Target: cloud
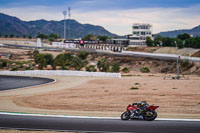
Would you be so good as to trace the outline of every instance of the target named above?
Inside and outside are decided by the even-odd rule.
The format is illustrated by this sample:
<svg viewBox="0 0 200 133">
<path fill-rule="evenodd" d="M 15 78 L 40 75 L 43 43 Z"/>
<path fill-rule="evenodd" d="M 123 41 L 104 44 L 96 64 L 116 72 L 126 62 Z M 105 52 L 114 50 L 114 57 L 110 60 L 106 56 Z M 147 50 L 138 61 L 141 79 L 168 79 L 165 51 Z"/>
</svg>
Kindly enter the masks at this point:
<svg viewBox="0 0 200 133">
<path fill-rule="evenodd" d="M 133 23 L 149 23 L 153 25 L 153 33 L 157 33 L 162 31 L 166 31 L 180 29 L 184 29 L 191 28 L 200 24 L 200 14 L 199 16 L 200 9 L 200 5 L 195 5 L 195 6 L 180 8 L 148 8 L 126 9 L 120 9 L 104 10 L 84 11 L 81 7 L 80 9 L 72 7 L 72 18 L 82 23 L 88 23 L 96 25 L 100 25 L 104 27 L 108 30 L 119 35 L 131 34 L 132 30 L 131 27 Z M 14 16 L 18 17 L 23 20 L 33 20 L 40 19 L 55 20 L 59 20 L 63 19 L 62 11 L 67 8 L 64 6 L 57 6 L 52 7 L 42 6 L 28 6 L 30 7 L 10 8 L 0 8 L 0 12 L 2 12 Z M 91 4 L 96 0 L 86 0 L 88 1 L 83 1 Z"/>
</svg>

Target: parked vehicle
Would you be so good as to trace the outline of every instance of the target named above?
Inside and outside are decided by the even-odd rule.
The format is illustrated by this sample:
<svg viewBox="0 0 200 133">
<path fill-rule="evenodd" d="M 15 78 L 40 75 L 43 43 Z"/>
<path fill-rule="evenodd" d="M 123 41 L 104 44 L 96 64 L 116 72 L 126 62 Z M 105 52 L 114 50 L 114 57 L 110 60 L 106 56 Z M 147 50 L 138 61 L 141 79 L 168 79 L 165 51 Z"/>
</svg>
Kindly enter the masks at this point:
<svg viewBox="0 0 200 133">
<path fill-rule="evenodd" d="M 132 105 L 128 105 L 127 107 L 127 111 L 123 113 L 122 112 L 121 119 L 122 120 L 137 119 L 151 121 L 157 118 L 157 112 L 155 111 L 159 106 L 150 105 L 145 102 L 147 101 L 143 101 L 139 103 L 133 103 Z"/>
</svg>

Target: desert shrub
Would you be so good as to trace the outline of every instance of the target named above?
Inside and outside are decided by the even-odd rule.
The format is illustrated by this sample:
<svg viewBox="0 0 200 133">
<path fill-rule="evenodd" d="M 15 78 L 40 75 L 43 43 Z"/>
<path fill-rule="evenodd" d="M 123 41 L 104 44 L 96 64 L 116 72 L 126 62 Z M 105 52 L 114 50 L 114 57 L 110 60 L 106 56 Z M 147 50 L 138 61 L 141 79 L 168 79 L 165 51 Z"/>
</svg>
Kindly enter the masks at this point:
<svg viewBox="0 0 200 133">
<path fill-rule="evenodd" d="M 131 87 L 130 90 L 139 90 L 139 88 L 137 87 Z"/>
<path fill-rule="evenodd" d="M 109 65 L 108 61 L 104 58 L 103 58 L 99 60 L 97 64 L 98 69 L 102 72 L 108 72 L 109 70 L 110 65 Z"/>
<path fill-rule="evenodd" d="M 114 62 L 112 65 L 111 73 L 112 72 L 119 72 L 120 68 L 120 66 L 118 62 Z"/>
<path fill-rule="evenodd" d="M 144 67 L 139 70 L 144 73 L 149 73 L 150 71 L 151 70 L 147 67 Z"/>
<path fill-rule="evenodd" d="M 86 71 L 92 72 L 96 72 L 97 71 L 94 65 L 89 65 L 91 66 L 86 67 Z"/>
<path fill-rule="evenodd" d="M 31 70 L 31 67 L 25 67 L 25 70 Z"/>
<path fill-rule="evenodd" d="M 53 55 L 51 54 L 45 54 L 39 53 L 35 58 L 35 63 L 39 64 L 39 69 L 43 69 L 43 67 L 46 67 L 48 65 L 53 65 L 54 63 Z"/>
<path fill-rule="evenodd" d="M 73 58 L 72 54 L 68 53 L 63 53 L 65 54 L 60 54 L 56 56 L 55 60 L 55 64 L 56 66 L 60 66 L 63 68 L 61 69 L 66 69 L 66 67 L 71 65 L 72 63 L 72 61 L 74 57 Z"/>
<path fill-rule="evenodd" d="M 79 70 L 87 65 L 89 63 L 85 60 L 83 60 L 76 56 L 75 56 L 72 61 L 71 66 L 72 67 L 76 69 L 77 70 Z"/>
<path fill-rule="evenodd" d="M 121 70 L 125 73 L 126 73 L 130 72 L 129 68 L 125 67 Z"/>
<path fill-rule="evenodd" d="M 8 61 L 6 60 L 0 60 L 0 68 L 2 68 L 7 67 L 8 63 Z"/>
<path fill-rule="evenodd" d="M 190 62 L 187 60 L 181 60 L 180 63 L 181 67 L 186 68 L 191 68 L 194 64 Z"/>
<path fill-rule="evenodd" d="M 14 67 L 13 69 L 12 67 L 10 71 L 18 71 L 18 68 Z"/>
<path fill-rule="evenodd" d="M 81 53 L 77 53 L 79 54 L 77 55 L 80 59 L 85 60 L 89 54 L 88 52 L 79 52 Z"/>
<path fill-rule="evenodd" d="M 34 59 L 39 53 L 39 52 L 36 48 L 33 52 Z"/>
</svg>

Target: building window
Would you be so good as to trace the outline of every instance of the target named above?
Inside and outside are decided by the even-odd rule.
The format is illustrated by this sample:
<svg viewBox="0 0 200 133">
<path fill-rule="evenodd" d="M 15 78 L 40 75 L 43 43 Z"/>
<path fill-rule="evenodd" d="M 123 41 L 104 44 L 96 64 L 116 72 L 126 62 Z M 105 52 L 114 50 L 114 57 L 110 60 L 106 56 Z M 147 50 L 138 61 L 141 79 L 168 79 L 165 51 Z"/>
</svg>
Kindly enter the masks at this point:
<svg viewBox="0 0 200 133">
<path fill-rule="evenodd" d="M 141 32 L 141 35 L 145 35 L 145 32 Z"/>
<path fill-rule="evenodd" d="M 137 26 L 133 26 L 133 29 L 139 29 L 139 27 Z"/>
</svg>

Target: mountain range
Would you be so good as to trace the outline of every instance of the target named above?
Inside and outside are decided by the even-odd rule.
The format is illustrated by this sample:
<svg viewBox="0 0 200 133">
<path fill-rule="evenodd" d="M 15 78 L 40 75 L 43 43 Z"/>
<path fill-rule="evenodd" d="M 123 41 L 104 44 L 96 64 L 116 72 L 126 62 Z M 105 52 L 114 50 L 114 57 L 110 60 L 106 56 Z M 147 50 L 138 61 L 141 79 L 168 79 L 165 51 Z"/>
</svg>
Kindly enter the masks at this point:
<svg viewBox="0 0 200 133">
<path fill-rule="evenodd" d="M 63 36 L 64 24 L 64 20 L 58 21 L 48 21 L 43 19 L 39 20 L 31 21 L 23 21 L 16 17 L 11 16 L 1 13 L 0 14 L 0 33 L 3 37 L 3 35 L 8 35 L 13 34 L 16 36 L 21 36 L 25 35 L 28 36 L 30 35 L 34 37 L 38 35 L 38 33 L 47 34 L 52 34 L 50 33 L 59 34 L 62 38 Z M 67 38 L 69 38 L 69 34 L 70 36 L 70 38 L 79 38 L 83 37 L 88 34 L 93 34 L 97 36 L 106 36 L 113 37 L 117 36 L 117 35 L 110 32 L 104 28 L 100 26 L 97 26 L 89 24 L 82 24 L 73 19 L 70 19 L 66 20 L 66 26 Z M 70 35 L 69 33 L 69 25 L 70 26 Z"/>
<path fill-rule="evenodd" d="M 16 17 L 11 16 L 1 13 L 0 14 L 0 34 L 1 36 L 13 34 L 16 36 L 22 36 L 24 35 L 28 36 L 30 35 L 34 37 L 38 35 L 39 33 L 48 34 L 54 33 L 55 34 L 59 34 L 62 38 L 63 36 L 64 24 L 64 20 L 58 21 L 52 21 L 54 20 L 48 21 L 43 19 L 39 20 L 31 21 L 23 21 Z M 89 24 L 82 24 L 73 19 L 70 19 L 66 20 L 66 26 L 67 38 L 69 38 L 69 34 L 71 39 L 72 38 L 79 38 L 83 37 L 88 34 L 93 34 L 97 36 L 105 36 L 114 37 L 119 36 L 110 32 L 103 27 L 101 26 L 97 26 Z M 166 37 L 177 37 L 177 35 L 181 34 L 186 33 L 190 34 L 194 36 L 200 36 L 200 25 L 191 29 L 178 30 L 163 32 L 154 35 L 156 36 L 159 35 Z M 69 32 L 69 30 L 70 31 L 70 35 Z M 125 37 L 124 35 L 123 38 Z M 70 30 L 69 29 L 70 26 Z"/>
<path fill-rule="evenodd" d="M 178 36 L 177 35 L 185 33 L 192 35 L 194 36 L 192 37 L 200 36 L 200 25 L 198 26 L 197 26 L 191 29 L 176 30 L 173 31 L 161 32 L 155 35 L 160 35 L 166 37 L 170 37 L 174 38 Z"/>
</svg>

